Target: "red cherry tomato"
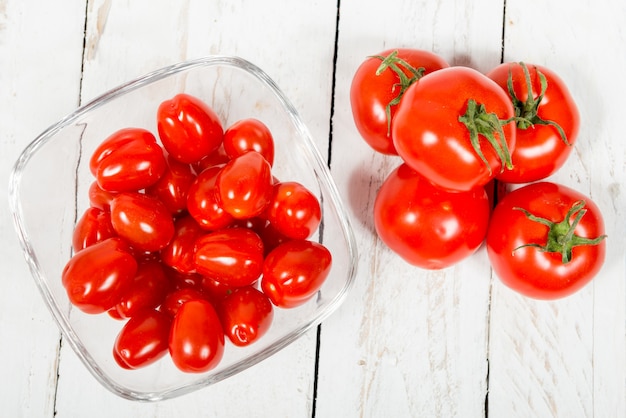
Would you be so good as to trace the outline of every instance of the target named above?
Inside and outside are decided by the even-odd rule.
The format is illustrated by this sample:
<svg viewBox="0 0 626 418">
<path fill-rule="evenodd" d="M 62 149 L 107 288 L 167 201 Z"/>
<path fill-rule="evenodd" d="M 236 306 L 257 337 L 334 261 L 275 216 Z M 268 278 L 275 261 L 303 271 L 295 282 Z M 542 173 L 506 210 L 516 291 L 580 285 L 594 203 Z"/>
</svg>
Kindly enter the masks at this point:
<svg viewBox="0 0 626 418">
<path fill-rule="evenodd" d="M 282 235 L 294 239 L 308 239 L 317 229 L 321 220 L 321 208 L 318 199 L 313 193 L 300 183 L 294 182 L 281 182 L 274 185 L 271 199 L 267 209 L 263 216 L 267 219 L 275 230 Z"/>
<path fill-rule="evenodd" d="M 254 231 L 244 228 L 231 228 L 209 233 L 199 238 L 196 243 L 195 261 L 197 270 L 201 275 L 211 277 L 228 286 L 237 287 L 249 285 L 258 280 L 262 270 L 264 253 L 262 240 Z"/>
<path fill-rule="evenodd" d="M 191 216 L 186 215 L 177 219 L 174 224 L 174 233 L 173 237 L 170 241 L 160 252 L 161 259 L 164 264 L 182 273 L 186 274 L 195 273 L 196 271 L 194 256 L 196 240 L 205 232 Z"/>
<path fill-rule="evenodd" d="M 159 180 L 153 185 L 146 189 L 146 194 L 158 198 L 174 216 L 184 212 L 187 208 L 187 193 L 196 176 L 193 172 L 191 166 L 177 161 L 170 156 L 167 159 L 168 165 L 165 171 Z"/>
<path fill-rule="evenodd" d="M 98 185 L 97 181 L 94 181 L 90 186 L 88 193 L 89 200 L 90 206 L 98 208 L 105 211 L 110 212 L 110 203 L 117 193 L 104 190 Z"/>
<path fill-rule="evenodd" d="M 266 159 L 259 153 L 255 151 L 249 151 L 231 160 L 223 167 L 218 175 L 216 182 L 218 193 L 223 209 L 235 218 L 239 219 L 255 217 L 262 213 L 269 203 L 271 197 L 273 180 L 270 166 Z"/>
<path fill-rule="evenodd" d="M 449 66 L 444 59 L 429 51 L 404 48 L 393 50 L 386 50 L 375 56 L 367 58 L 358 68 L 353 78 L 350 89 L 350 98 L 352 113 L 356 127 L 363 138 L 375 151 L 391 155 L 397 155 L 393 140 L 391 128 L 398 106 L 406 89 L 424 75 Z"/>
<path fill-rule="evenodd" d="M 181 287 L 183 288 L 176 289 L 167 294 L 160 308 L 164 312 L 171 316 L 173 318 L 181 306 L 185 303 L 192 300 L 207 300 L 207 299 L 204 293 L 196 288 L 190 287 Z"/>
<path fill-rule="evenodd" d="M 511 156 L 513 167 L 497 175 L 497 179 L 509 183 L 528 183 L 543 179 L 556 172 L 565 162 L 569 156 L 577 139 L 580 125 L 580 115 L 576 104 L 563 80 L 553 71 L 543 66 L 514 63 L 503 63 L 486 74 L 492 79 L 505 91 L 509 93 L 517 114 L 525 119 L 516 122 L 516 146 Z M 542 86 L 541 76 L 545 77 L 545 87 Z M 509 78 L 512 86 L 512 91 L 509 91 Z"/>
<path fill-rule="evenodd" d="M 153 184 L 160 178 L 166 168 L 166 161 L 162 149 L 151 132 L 140 128 L 126 128 L 116 132 L 103 141 L 94 152 L 90 160 L 90 169 L 96 178 L 99 186 L 104 190 L 120 192 L 125 191 L 137 191 Z"/>
<path fill-rule="evenodd" d="M 217 303 L 226 296 L 234 291 L 235 287 L 227 285 L 211 277 L 205 276 L 201 276 L 202 278 L 200 286 L 209 299 Z"/>
<path fill-rule="evenodd" d="M 427 269 L 441 269 L 459 262 L 474 253 L 484 240 L 488 226 L 490 210 L 489 201 L 486 191 L 482 188 L 476 188 L 468 192 L 450 192 L 437 187 L 404 163 L 389 175 L 379 190 L 374 205 L 374 220 L 377 234 L 388 247 L 410 264 Z"/>
<path fill-rule="evenodd" d="M 89 207 L 83 214 L 76 224 L 73 235 L 72 245 L 75 253 L 95 243 L 111 237 L 115 236 L 116 234 L 111 223 L 110 213 L 95 207 Z"/>
<path fill-rule="evenodd" d="M 214 369 L 222 358 L 224 351 L 224 335 L 219 318 L 212 304 L 204 300 L 190 300 L 182 305 L 178 310 L 172 324 L 169 339 L 169 352 L 174 363 L 181 371 L 199 373 Z"/>
<path fill-rule="evenodd" d="M 323 245 L 315 242 L 304 240 L 291 240 L 278 246 L 267 255 L 263 267 L 263 275 L 261 283 L 261 289 L 269 298 L 274 305 L 283 308 L 293 308 L 301 305 L 310 300 L 321 287 L 326 279 L 331 269 L 332 259 L 330 251 Z"/>
<path fill-rule="evenodd" d="M 178 94 L 171 99 L 163 102 L 157 110 L 157 127 L 160 139 L 168 153 L 175 159 L 184 163 L 195 163 L 216 150 L 220 146 L 223 136 L 223 129 L 218 115 L 205 103 L 196 97 L 186 94 Z"/>
<path fill-rule="evenodd" d="M 223 145 L 226 155 L 231 159 L 243 154 L 248 151 L 255 151 L 260 153 L 268 162 L 272 167 L 274 159 L 274 143 L 272 134 L 268 127 L 258 119 L 250 118 L 240 120 L 234 123 L 224 132 Z"/>
<path fill-rule="evenodd" d="M 486 241 L 487 252 L 495 273 L 505 285 L 526 296 L 539 299 L 556 299 L 570 295 L 582 288 L 598 273 L 604 262 L 606 254 L 605 226 L 600 209 L 592 200 L 581 193 L 563 185 L 547 182 L 536 182 L 510 192 L 498 203 L 493 213 Z"/>
<path fill-rule="evenodd" d="M 223 298 L 220 302 L 218 312 L 225 334 L 235 346 L 246 346 L 252 344 L 264 335 L 270 328 L 273 318 L 273 305 L 265 294 L 255 288 L 247 285 L 246 287 L 238 288 Z"/>
<path fill-rule="evenodd" d="M 193 218 L 203 229 L 210 230 L 218 230 L 226 227 L 232 223 L 234 219 L 229 213 L 225 211 L 219 197 L 219 193 L 216 186 L 217 177 L 223 166 L 217 165 L 208 168 L 200 173 L 190 187 L 188 192 L 187 201 L 187 209 L 189 213 Z"/>
<path fill-rule="evenodd" d="M 122 296 L 131 284 L 136 274 L 138 266 L 127 245 L 120 238 L 112 237 L 94 244 L 75 254 L 68 262 L 62 271 L 62 283 L 65 288 L 71 303 L 84 312 L 91 314 L 97 314 L 105 312 L 113 307 L 120 301 Z"/>
<path fill-rule="evenodd" d="M 147 309 L 153 309 L 157 307 L 162 303 L 170 288 L 170 283 L 165 273 L 161 264 L 157 261 L 146 261 L 138 264 L 137 273 L 128 288 L 122 295 L 120 301 L 116 304 L 115 308 L 121 318 L 130 318 L 137 314 L 140 310 Z"/>
<path fill-rule="evenodd" d="M 211 167 L 219 165 L 223 165 L 227 163 L 230 159 L 226 153 L 222 144 L 218 149 L 200 160 L 192 165 L 193 168 L 196 173 L 200 173 L 205 170 Z"/>
<path fill-rule="evenodd" d="M 495 82 L 476 70 L 458 66 L 439 70 L 425 76 L 407 90 L 398 108 L 392 127 L 392 133 L 396 150 L 404 162 L 435 184 L 449 190 L 467 191 L 486 184 L 506 167 L 510 166 L 510 153 L 515 149 L 515 126 L 511 123 L 502 123 L 514 117 L 514 109 L 508 96 Z"/>
<path fill-rule="evenodd" d="M 117 363 L 122 367 L 126 369 L 136 369 L 146 366 L 155 362 L 167 354 L 171 319 L 167 314 L 151 309 L 144 309 L 135 315 L 127 322 L 119 333 L 114 343 L 113 356 Z"/>
<path fill-rule="evenodd" d="M 138 193 L 119 193 L 111 203 L 111 220 L 113 227 L 119 236 L 127 240 L 132 247 L 142 251 L 158 251 L 167 245 L 174 234 L 174 222 L 172 216 L 163 203 L 153 197 Z"/>
</svg>

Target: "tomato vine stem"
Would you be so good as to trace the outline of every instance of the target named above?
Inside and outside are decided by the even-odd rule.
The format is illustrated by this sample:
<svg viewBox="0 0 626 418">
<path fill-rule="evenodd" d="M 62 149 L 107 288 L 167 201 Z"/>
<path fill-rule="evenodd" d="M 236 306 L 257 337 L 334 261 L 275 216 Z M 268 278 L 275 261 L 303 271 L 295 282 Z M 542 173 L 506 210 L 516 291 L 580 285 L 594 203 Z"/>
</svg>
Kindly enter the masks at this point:
<svg viewBox="0 0 626 418">
<path fill-rule="evenodd" d="M 536 216 L 527 210 L 519 207 L 512 208 L 522 212 L 529 220 L 546 225 L 549 229 L 546 243 L 542 245 L 537 243 L 532 243 L 524 244 L 514 249 L 513 251 L 526 247 L 534 247 L 543 252 L 556 252 L 561 254 L 563 264 L 569 263 L 572 258 L 572 249 L 577 246 L 586 245 L 598 245 L 607 235 L 602 235 L 596 238 L 585 238 L 574 234 L 575 229 L 587 211 L 584 207 L 586 203 L 583 199 L 574 203 L 561 222 L 553 222 L 547 219 Z"/>
<path fill-rule="evenodd" d="M 399 93 L 387 104 L 385 108 L 387 123 L 387 136 L 389 136 L 391 132 L 391 107 L 399 104 L 403 95 L 407 89 L 424 75 L 425 69 L 424 67 L 415 68 L 403 59 L 398 57 L 398 52 L 396 49 L 386 56 L 377 55 L 370 57 L 379 59 L 382 61 L 375 74 L 378 76 L 388 69 L 396 73 L 400 81 L 392 86 L 392 93 L 398 87 L 400 88 Z M 403 69 L 407 70 L 410 74 L 409 77 Z"/>
</svg>

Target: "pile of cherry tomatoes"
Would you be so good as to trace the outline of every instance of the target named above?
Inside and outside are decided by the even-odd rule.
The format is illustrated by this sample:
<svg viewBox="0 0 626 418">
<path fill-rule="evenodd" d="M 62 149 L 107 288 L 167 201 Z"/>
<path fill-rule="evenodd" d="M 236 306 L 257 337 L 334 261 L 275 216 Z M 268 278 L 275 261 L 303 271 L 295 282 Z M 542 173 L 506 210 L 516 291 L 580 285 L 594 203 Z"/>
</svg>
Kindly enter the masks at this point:
<svg viewBox="0 0 626 418">
<path fill-rule="evenodd" d="M 73 235 L 73 255 L 63 270 L 62 281 L 72 305 L 89 314 L 107 314 L 114 318 L 126 321 L 112 345 L 113 357 L 122 368 L 134 369 L 151 364 L 169 353 L 175 365 L 184 372 L 204 372 L 218 365 L 224 353 L 226 337 L 236 346 L 245 346 L 255 342 L 266 333 L 273 321 L 275 307 L 289 309 L 302 305 L 314 296 L 328 276 L 332 262 L 331 254 L 325 246 L 311 239 L 321 221 L 321 207 L 316 195 L 298 182 L 278 180 L 273 174 L 274 140 L 269 128 L 260 120 L 253 118 L 239 120 L 225 129 L 215 111 L 198 98 L 187 94 L 178 94 L 160 105 L 156 114 L 157 135 L 143 128 L 130 127 L 114 132 L 102 141 L 91 156 L 89 167 L 94 179 L 89 190 L 89 207 L 78 220 Z"/>
<path fill-rule="evenodd" d="M 527 296 L 543 299 L 553 299 L 568 295 L 583 287 L 599 272 L 605 257 L 604 225 L 599 208 L 591 199 L 568 187 L 544 180 L 563 166 L 578 139 L 580 120 L 578 109 L 563 79 L 544 66 L 513 62 L 501 64 L 485 74 L 469 67 L 451 66 L 441 57 L 429 51 L 405 48 L 385 51 L 364 60 L 356 71 L 350 89 L 351 108 L 356 126 L 363 139 L 378 153 L 400 157 L 401 163 L 385 180 L 377 194 L 374 206 L 374 223 L 378 235 L 385 244 L 410 264 L 426 269 L 446 268 L 470 257 L 484 242 L 494 271 L 506 285 Z"/>
</svg>

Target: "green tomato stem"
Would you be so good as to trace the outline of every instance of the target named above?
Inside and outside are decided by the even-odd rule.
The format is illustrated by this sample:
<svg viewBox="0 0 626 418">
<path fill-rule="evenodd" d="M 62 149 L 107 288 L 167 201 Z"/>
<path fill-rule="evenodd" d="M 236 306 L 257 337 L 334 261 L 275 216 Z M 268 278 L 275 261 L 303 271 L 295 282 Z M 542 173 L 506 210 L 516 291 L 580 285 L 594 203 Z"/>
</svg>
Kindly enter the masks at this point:
<svg viewBox="0 0 626 418">
<path fill-rule="evenodd" d="M 566 264 L 570 262 L 572 258 L 572 249 L 577 246 L 586 245 L 597 245 L 608 236 L 604 235 L 592 239 L 578 236 L 574 234 L 575 229 L 578 224 L 587 211 L 584 207 L 586 203 L 583 199 L 575 202 L 568 211 L 564 219 L 559 222 L 553 222 L 547 219 L 535 216 L 525 209 L 518 207 L 512 208 L 524 213 L 529 220 L 546 225 L 549 229 L 547 237 L 546 243 L 542 245 L 537 243 L 530 243 L 522 245 L 514 249 L 514 251 L 526 247 L 534 247 L 539 249 L 543 252 L 553 252 L 560 253 L 562 257 L 562 263 Z"/>
</svg>

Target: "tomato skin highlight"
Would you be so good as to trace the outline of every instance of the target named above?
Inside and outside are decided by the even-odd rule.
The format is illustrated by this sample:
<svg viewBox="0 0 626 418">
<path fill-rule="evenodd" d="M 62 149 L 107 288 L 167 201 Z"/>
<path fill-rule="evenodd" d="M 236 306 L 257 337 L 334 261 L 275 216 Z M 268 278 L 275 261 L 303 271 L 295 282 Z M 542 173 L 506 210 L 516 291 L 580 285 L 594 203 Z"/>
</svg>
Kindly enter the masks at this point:
<svg viewBox="0 0 626 418">
<path fill-rule="evenodd" d="M 379 190 L 374 205 L 374 214 L 375 228 L 382 241 L 409 264 L 422 268 L 432 270 L 442 269 L 453 265 L 472 255 L 482 243 L 486 235 L 490 213 L 489 199 L 484 188 L 476 188 L 466 192 L 452 192 L 437 187 L 406 164 L 402 164 L 389 175 Z"/>
<path fill-rule="evenodd" d="M 513 168 L 505 170 L 496 176 L 498 180 L 509 183 L 528 183 L 544 179 L 554 173 L 563 166 L 571 153 L 578 136 L 580 125 L 580 116 L 578 108 L 566 84 L 555 72 L 544 66 L 529 64 L 525 64 L 528 69 L 531 82 L 531 91 L 529 91 L 522 65 L 518 63 L 504 63 L 487 72 L 487 76 L 496 82 L 504 91 L 508 92 L 507 81 L 511 78 L 515 95 L 520 101 L 525 102 L 532 91 L 532 98 L 537 99 L 542 87 L 538 71 L 546 77 L 547 85 L 543 98 L 537 107 L 537 116 L 543 120 L 555 122 L 561 127 L 570 145 L 566 144 L 554 126 L 537 123 L 525 129 L 516 128 L 516 145 L 512 155 Z"/>
<path fill-rule="evenodd" d="M 263 276 L 261 282 L 261 288 L 275 306 L 282 308 L 295 308 L 307 302 L 314 296 L 324 283 L 330 272 L 332 264 L 332 256 L 329 250 L 321 244 L 306 240 L 290 240 L 274 248 L 266 257 L 263 266 Z"/>
<path fill-rule="evenodd" d="M 187 94 L 181 93 L 168 100 L 162 102 L 157 111 L 157 127 L 159 135 L 164 147 L 173 158 L 183 163 L 196 163 L 219 148 L 223 138 L 223 128 L 218 115 L 209 106 L 199 99 Z"/>
<path fill-rule="evenodd" d="M 71 303 L 82 311 L 89 314 L 99 314 L 107 311 L 117 304 L 126 290 L 130 286 L 137 271 L 138 265 L 127 244 L 117 237 L 112 237 L 94 244 L 76 253 L 68 262 L 62 271 L 62 283 L 66 290 Z"/>
<path fill-rule="evenodd" d="M 564 264 L 560 252 L 545 252 L 532 246 L 520 247 L 527 244 L 544 244 L 547 240 L 548 226 L 531 220 L 521 211 L 513 208 L 522 208 L 539 217 L 555 222 L 560 222 L 565 218 L 568 211 L 576 201 L 584 200 L 586 212 L 574 230 L 575 235 L 592 239 L 604 235 L 605 230 L 603 218 L 597 205 L 585 195 L 568 187 L 550 182 L 536 182 L 512 191 L 499 202 L 494 210 L 486 241 L 487 254 L 495 273 L 504 284 L 515 291 L 528 297 L 548 300 L 566 297 L 576 292 L 589 283 L 602 267 L 606 254 L 606 240 L 602 240 L 599 244 L 575 246 L 572 250 L 571 262 Z"/>
<path fill-rule="evenodd" d="M 386 107 L 398 94 L 400 78 L 394 71 L 388 68 L 379 75 L 375 74 L 382 62 L 380 58 L 368 57 L 357 69 L 353 77 L 350 88 L 350 100 L 353 119 L 356 127 L 362 137 L 371 148 L 378 152 L 389 155 L 398 155 L 393 142 L 393 135 L 389 132 L 386 111 Z M 398 56 L 416 69 L 423 67 L 425 74 L 450 66 L 443 58 L 429 51 L 409 48 L 397 48 Z M 374 55 L 386 57 L 395 50 L 389 49 Z M 397 110 L 397 106 L 391 106 L 390 111 L 392 124 Z M 410 76 L 410 72 L 404 69 L 405 75 Z"/>
<path fill-rule="evenodd" d="M 171 321 L 170 317 L 163 313 L 152 309 L 146 309 L 139 312 L 127 322 L 119 333 L 114 343 L 113 356 L 117 363 L 122 367 L 126 369 L 135 369 L 147 366 L 155 362 L 168 353 L 168 343 Z"/>
<path fill-rule="evenodd" d="M 215 368 L 223 357 L 225 338 L 218 315 L 210 302 L 203 300 L 190 300 L 182 305 L 177 311 L 172 324 L 169 337 L 169 352 L 174 363 L 181 371 L 193 373 L 201 373 Z"/>
<path fill-rule="evenodd" d="M 392 133 L 397 152 L 406 164 L 441 188 L 459 191 L 468 191 L 476 187 L 484 186 L 502 170 L 503 165 L 495 150 L 482 135 L 478 136 L 481 150 L 488 164 L 484 163 L 472 146 L 470 139 L 470 131 L 459 119 L 468 110 L 468 101 L 472 99 L 485 106 L 486 112 L 493 113 L 501 120 L 508 120 L 514 116 L 513 106 L 508 96 L 495 82 L 476 70 L 465 67 L 449 67 L 432 73 L 425 76 L 407 90 L 398 108 L 392 127 Z M 503 145 L 503 140 L 511 153 L 515 147 L 515 127 L 511 122 L 502 126 L 504 139 L 496 132 L 494 136 L 498 143 Z"/>
</svg>

